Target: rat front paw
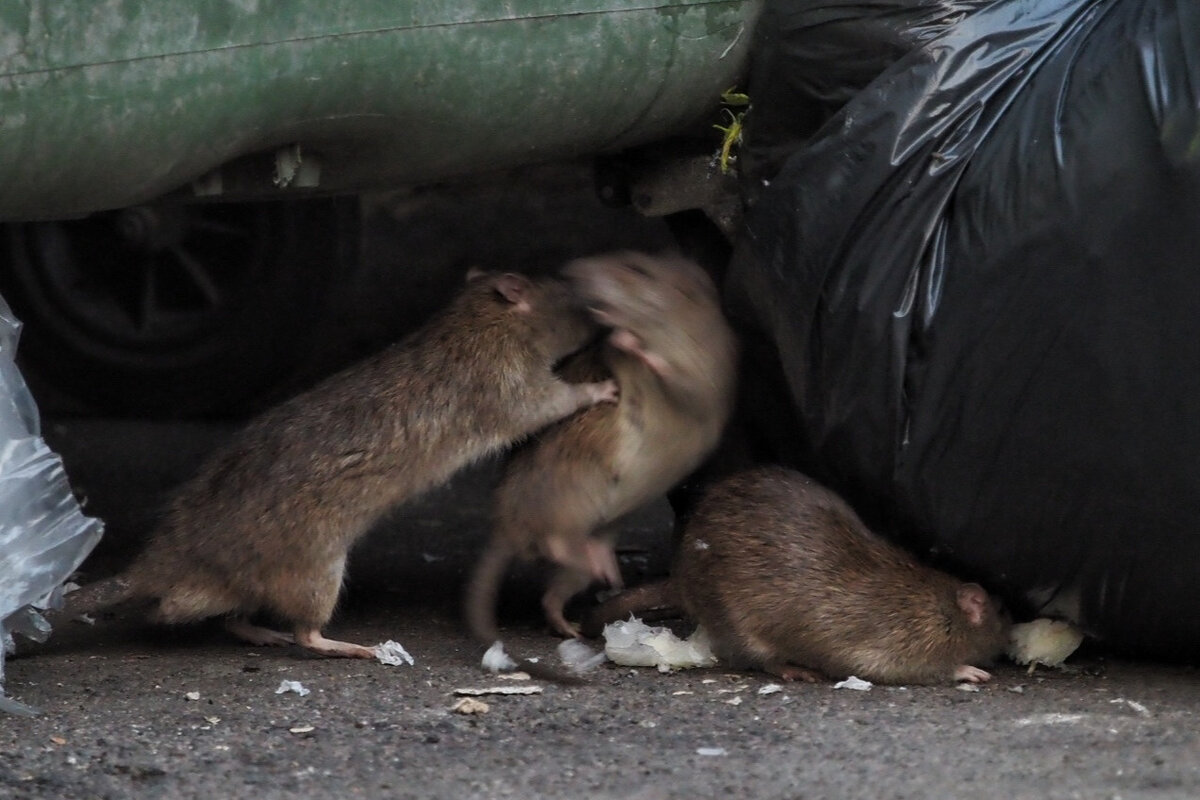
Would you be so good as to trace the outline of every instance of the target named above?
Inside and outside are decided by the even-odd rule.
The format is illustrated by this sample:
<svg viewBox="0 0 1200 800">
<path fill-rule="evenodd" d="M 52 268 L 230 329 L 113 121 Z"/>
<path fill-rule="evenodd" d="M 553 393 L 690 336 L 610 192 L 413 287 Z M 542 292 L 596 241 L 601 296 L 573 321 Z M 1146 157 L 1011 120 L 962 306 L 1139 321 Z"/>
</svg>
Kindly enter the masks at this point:
<svg viewBox="0 0 1200 800">
<path fill-rule="evenodd" d="M 590 385 L 590 392 L 593 402 L 598 403 L 617 403 L 620 396 L 620 391 L 618 383 L 613 379 L 604 380 Z"/>
<path fill-rule="evenodd" d="M 954 676 L 954 680 L 958 682 L 982 683 L 989 681 L 992 677 L 990 673 L 980 668 L 968 665 L 960 665 L 955 669 Z"/>
</svg>

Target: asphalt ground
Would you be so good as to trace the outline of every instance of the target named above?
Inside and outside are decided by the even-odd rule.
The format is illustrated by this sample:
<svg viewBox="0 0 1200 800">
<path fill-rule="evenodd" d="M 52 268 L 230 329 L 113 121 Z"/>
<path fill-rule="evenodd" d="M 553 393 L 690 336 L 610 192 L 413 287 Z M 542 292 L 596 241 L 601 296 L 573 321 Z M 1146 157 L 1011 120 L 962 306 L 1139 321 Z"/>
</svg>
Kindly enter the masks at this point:
<svg viewBox="0 0 1200 800">
<path fill-rule="evenodd" d="M 999 665 L 992 682 L 971 693 L 952 686 L 844 690 L 828 684 L 791 684 L 764 694 L 769 676 L 710 668 L 662 675 L 652 669 L 602 666 L 580 688 L 499 680 L 478 668 L 480 651 L 466 636 L 458 608 L 463 580 L 487 530 L 487 504 L 495 469 L 487 464 L 385 520 L 353 555 L 344 603 L 327 632 L 334 637 L 369 644 L 395 639 L 415 658 L 412 666 L 314 658 L 297 649 L 250 648 L 232 640 L 216 625 L 163 629 L 126 615 L 61 626 L 46 645 L 28 647 L 8 663 L 7 691 L 44 712 L 36 718 L 5 718 L 0 725 L 0 797 L 36 798 L 215 797 L 581 797 L 612 798 L 1081 797 L 1195 797 L 1200 791 L 1200 683 L 1193 668 L 1123 662 L 1094 651 L 1060 672 Z M 95 510 L 104 511 L 125 545 L 136 541 L 171 485 L 232 427 L 96 421 L 57 423 L 49 433 Z M 539 572 L 525 568 L 508 581 L 501 612 L 509 648 L 554 660 L 555 644 L 538 617 Z M 662 502 L 632 521 L 624 537 L 622 566 L 632 583 L 663 572 L 668 559 L 670 514 Z M 467 715 L 454 711 L 457 689 L 536 684 L 541 694 L 485 697 L 487 713 Z M 89 567 L 94 577 L 120 565 L 127 549 L 111 543 Z M 310 694 L 275 693 L 283 680 L 299 681 Z"/>
</svg>

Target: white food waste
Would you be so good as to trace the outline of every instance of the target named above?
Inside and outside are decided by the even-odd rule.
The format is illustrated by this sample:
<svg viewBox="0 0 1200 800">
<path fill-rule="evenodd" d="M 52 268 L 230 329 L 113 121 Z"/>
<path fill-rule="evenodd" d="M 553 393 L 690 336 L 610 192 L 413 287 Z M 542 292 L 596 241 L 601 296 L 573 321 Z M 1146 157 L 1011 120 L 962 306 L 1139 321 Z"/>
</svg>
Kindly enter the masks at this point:
<svg viewBox="0 0 1200 800">
<path fill-rule="evenodd" d="M 1007 655 L 1020 665 L 1028 665 L 1032 668 L 1039 664 L 1051 667 L 1060 666 L 1081 644 L 1084 638 L 1082 633 L 1068 622 L 1039 618 L 1031 622 L 1012 625 Z"/>
<path fill-rule="evenodd" d="M 501 641 L 495 641 L 485 653 L 482 659 L 482 667 L 486 670 L 492 672 L 503 672 L 515 669 L 519 665 L 507 654 Z"/>
<path fill-rule="evenodd" d="M 310 694 L 310 690 L 303 686 L 302 682 L 291 680 L 282 680 L 279 686 L 275 691 L 276 695 L 291 692 L 303 697 Z"/>
<path fill-rule="evenodd" d="M 560 658 L 564 665 L 573 673 L 580 674 L 588 672 L 598 667 L 606 661 L 608 656 L 603 652 L 597 652 L 581 641 L 574 639 L 566 639 L 559 643 L 557 650 Z"/>
<path fill-rule="evenodd" d="M 569 638 L 560 643 L 557 649 L 560 659 L 569 672 L 580 674 L 593 670 L 606 660 L 605 654 L 596 652 L 582 642 Z M 484 669 L 492 673 L 507 672 L 520 666 L 508 655 L 501 641 L 495 641 L 484 654 L 481 664 Z M 538 658 L 528 658 L 529 663 L 537 663 Z"/>
<path fill-rule="evenodd" d="M 414 665 L 414 659 L 405 649 L 402 645 L 392 640 L 388 640 L 372 648 L 376 658 L 380 663 L 391 666 Z"/>
<path fill-rule="evenodd" d="M 628 620 L 609 624 L 604 628 L 605 653 L 610 660 L 619 665 L 655 667 L 661 672 L 683 669 L 710 667 L 718 664 L 706 633 L 701 626 L 685 640 L 681 640 L 667 628 L 648 626 L 639 619 L 632 617 Z"/>
</svg>

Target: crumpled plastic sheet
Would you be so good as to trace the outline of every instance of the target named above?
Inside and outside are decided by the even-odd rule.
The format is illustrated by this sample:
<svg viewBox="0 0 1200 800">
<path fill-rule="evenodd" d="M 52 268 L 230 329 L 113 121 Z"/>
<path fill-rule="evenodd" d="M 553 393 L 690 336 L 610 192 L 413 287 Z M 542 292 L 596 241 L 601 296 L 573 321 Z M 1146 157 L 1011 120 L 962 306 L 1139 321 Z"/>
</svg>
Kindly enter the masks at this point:
<svg viewBox="0 0 1200 800">
<path fill-rule="evenodd" d="M 61 585 L 98 543 L 104 530 L 101 521 L 84 516 L 71 490 L 60 458 L 52 452 L 40 436 L 40 422 L 35 403 L 14 361 L 20 325 L 5 302 L 0 297 L 0 643 L 0 712 L 31 714 L 35 710 L 3 694 L 4 657 L 15 649 L 14 633 L 42 642 L 50 635 L 50 625 L 37 610 L 61 606 Z"/>
</svg>

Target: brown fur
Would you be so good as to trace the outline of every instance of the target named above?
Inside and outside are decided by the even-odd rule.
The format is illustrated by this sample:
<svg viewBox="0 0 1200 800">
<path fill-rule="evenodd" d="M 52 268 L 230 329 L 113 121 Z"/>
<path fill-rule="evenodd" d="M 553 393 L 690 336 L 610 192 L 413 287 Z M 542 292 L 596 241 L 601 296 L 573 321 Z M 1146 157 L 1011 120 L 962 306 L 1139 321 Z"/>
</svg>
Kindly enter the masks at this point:
<svg viewBox="0 0 1200 800">
<path fill-rule="evenodd" d="M 979 585 L 965 583 L 918 562 L 915 558 L 869 531 L 843 499 L 800 473 L 779 468 L 761 468 L 734 476 L 711 487 L 699 504 L 678 548 L 672 580 L 688 615 L 707 629 L 719 657 L 791 677 L 802 675 L 804 666 L 838 679 L 851 675 L 881 683 L 936 683 L 954 680 L 987 680 L 988 674 L 972 666 L 991 662 L 1007 645 L 1009 621 Z"/>
<path fill-rule="evenodd" d="M 516 274 L 471 274 L 466 289 L 440 315 L 406 339 L 260 416 L 213 456 L 178 493 L 144 551 L 120 578 L 128 587 L 123 596 L 157 598 L 154 620 L 178 623 L 231 614 L 230 630 L 258 644 L 282 643 L 291 637 L 249 625 L 242 617 L 262 610 L 292 624 L 296 641 L 322 654 L 370 657 L 369 649 L 322 639 L 319 630 L 329 621 L 341 588 L 348 549 L 389 509 L 445 481 L 461 468 L 587 405 L 616 399 L 613 382 L 567 385 L 551 371 L 557 361 L 586 344 L 596 330 L 561 280 L 532 281 Z"/>
<path fill-rule="evenodd" d="M 731 409 L 735 380 L 736 340 L 720 312 L 715 287 L 695 263 L 677 258 L 658 258 L 636 253 L 619 253 L 574 261 L 564 271 L 600 322 L 614 329 L 597 354 L 570 366 L 576 375 L 612 374 L 620 387 L 621 399 L 615 406 L 592 407 L 547 430 L 512 457 L 495 497 L 495 526 L 492 539 L 471 580 L 467 598 L 467 617 L 474 636 L 486 644 L 498 638 L 493 608 L 504 569 L 513 557 L 539 554 L 560 565 L 542 602 L 549 622 L 563 634 L 575 635 L 561 614 L 566 601 L 595 578 L 620 585 L 613 543 L 618 520 L 660 495 L 691 472 L 715 446 Z"/>
</svg>

